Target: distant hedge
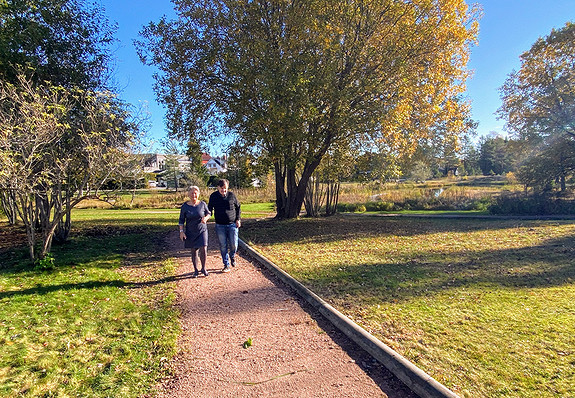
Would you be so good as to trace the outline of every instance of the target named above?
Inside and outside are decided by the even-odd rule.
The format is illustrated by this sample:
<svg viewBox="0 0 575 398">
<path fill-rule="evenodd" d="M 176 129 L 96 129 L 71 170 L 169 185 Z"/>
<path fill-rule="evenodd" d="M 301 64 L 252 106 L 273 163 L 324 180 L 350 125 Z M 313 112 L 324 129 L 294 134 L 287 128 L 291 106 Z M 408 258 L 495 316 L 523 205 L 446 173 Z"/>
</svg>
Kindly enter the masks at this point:
<svg viewBox="0 0 575 398">
<path fill-rule="evenodd" d="M 561 214 L 568 215 L 575 215 L 575 200 L 556 197 L 554 195 L 536 194 L 506 194 L 493 199 L 493 203 L 488 207 L 489 213 L 494 214 L 532 215 L 557 215 Z"/>
</svg>

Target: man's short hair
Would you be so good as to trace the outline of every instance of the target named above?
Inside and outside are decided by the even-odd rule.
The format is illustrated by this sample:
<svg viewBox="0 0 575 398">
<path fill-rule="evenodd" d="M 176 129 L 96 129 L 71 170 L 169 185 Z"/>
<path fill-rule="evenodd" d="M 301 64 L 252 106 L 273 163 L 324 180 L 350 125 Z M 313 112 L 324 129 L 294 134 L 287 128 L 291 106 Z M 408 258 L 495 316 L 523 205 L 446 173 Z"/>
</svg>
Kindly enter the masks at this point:
<svg viewBox="0 0 575 398">
<path fill-rule="evenodd" d="M 220 179 L 217 184 L 217 186 L 222 187 L 226 186 L 229 187 L 229 181 L 226 179 Z"/>
</svg>

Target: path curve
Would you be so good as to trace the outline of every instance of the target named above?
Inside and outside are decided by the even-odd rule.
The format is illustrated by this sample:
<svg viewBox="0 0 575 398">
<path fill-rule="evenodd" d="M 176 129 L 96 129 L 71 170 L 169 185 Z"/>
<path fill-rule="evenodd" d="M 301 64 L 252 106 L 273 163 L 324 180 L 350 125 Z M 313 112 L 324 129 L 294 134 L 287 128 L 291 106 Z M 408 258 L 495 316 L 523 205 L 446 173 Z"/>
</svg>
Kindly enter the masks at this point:
<svg viewBox="0 0 575 398">
<path fill-rule="evenodd" d="M 178 353 L 172 362 L 173 376 L 160 383 L 158 397 L 328 397 L 369 397 L 416 398 L 415 394 L 392 374 L 346 337 L 267 271 L 242 255 L 237 260 L 237 266 L 228 273 L 222 273 L 222 265 L 213 224 L 209 224 L 209 240 L 207 268 L 210 273 L 208 277 L 191 278 L 193 269 L 187 250 L 182 248 L 176 230 L 168 236 L 168 246 L 178 264 L 177 305 L 181 313 L 182 334 L 178 341 Z M 251 336 L 254 345 L 243 349 L 243 344 Z"/>
</svg>

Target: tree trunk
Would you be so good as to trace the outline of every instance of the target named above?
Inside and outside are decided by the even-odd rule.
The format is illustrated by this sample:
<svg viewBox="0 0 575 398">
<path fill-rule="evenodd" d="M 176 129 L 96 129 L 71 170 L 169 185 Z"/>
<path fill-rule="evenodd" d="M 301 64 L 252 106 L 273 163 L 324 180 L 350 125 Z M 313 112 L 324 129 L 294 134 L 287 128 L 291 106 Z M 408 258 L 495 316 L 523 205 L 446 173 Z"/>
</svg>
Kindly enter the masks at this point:
<svg viewBox="0 0 575 398">
<path fill-rule="evenodd" d="M 282 163 L 278 161 L 274 163 L 275 174 L 276 206 L 276 212 L 277 210 L 276 218 L 281 219 L 286 218 L 287 204 L 287 199 L 284 187 L 285 185 L 285 170 L 281 164 Z"/>
<path fill-rule="evenodd" d="M 326 185 L 328 185 L 326 197 L 326 216 L 330 216 L 336 214 L 339 196 L 340 186 L 340 182 L 330 182 Z"/>
<path fill-rule="evenodd" d="M 297 181 L 295 168 L 289 168 L 287 171 L 287 185 L 288 189 L 287 196 L 287 202 L 288 204 L 285 218 L 298 218 L 305 196 L 307 186 L 312 174 L 319 164 L 319 160 L 305 164 L 301 178 Z"/>
<path fill-rule="evenodd" d="M 18 220 L 18 213 L 15 192 L 12 190 L 0 191 L 0 205 L 4 213 L 7 217 L 10 225 L 15 225 Z"/>
<path fill-rule="evenodd" d="M 25 193 L 17 193 L 17 199 L 20 203 L 18 207 L 19 214 L 25 226 L 29 250 L 30 258 L 33 262 L 35 259 L 35 246 L 36 240 L 35 227 L 34 204 L 33 200 L 29 194 Z"/>
<path fill-rule="evenodd" d="M 320 210 L 326 196 L 326 192 L 323 187 L 317 174 L 315 177 L 310 178 L 307 187 L 304 201 L 304 205 L 306 210 L 307 216 L 312 217 L 318 217 L 320 214 Z"/>
</svg>

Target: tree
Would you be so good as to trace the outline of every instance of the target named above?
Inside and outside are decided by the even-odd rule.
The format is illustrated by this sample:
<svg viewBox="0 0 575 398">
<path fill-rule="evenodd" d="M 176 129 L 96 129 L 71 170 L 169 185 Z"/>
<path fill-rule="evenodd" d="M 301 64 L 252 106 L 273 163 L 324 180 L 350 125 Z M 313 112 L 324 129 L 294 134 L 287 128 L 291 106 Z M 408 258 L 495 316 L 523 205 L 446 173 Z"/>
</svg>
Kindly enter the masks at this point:
<svg viewBox="0 0 575 398">
<path fill-rule="evenodd" d="M 489 175 L 491 174 L 500 175 L 513 170 L 511 154 L 508 149 L 508 140 L 500 136 L 491 136 L 482 140 L 480 148 L 479 161 L 479 166 L 484 175 Z"/>
<path fill-rule="evenodd" d="M 339 199 L 340 185 L 342 180 L 351 175 L 354 161 L 351 148 L 338 148 L 335 150 L 329 151 L 322 159 L 321 163 L 312 176 L 309 181 L 304 200 L 304 204 L 307 216 L 314 217 L 318 217 L 321 209 L 325 202 L 325 215 L 330 216 L 336 214 Z"/>
<path fill-rule="evenodd" d="M 79 87 L 86 89 L 103 89 L 109 76 L 109 63 L 111 59 L 108 47 L 114 40 L 114 28 L 105 17 L 103 8 L 95 4 L 88 6 L 81 0 L 8 0 L 0 2 L 0 80 L 17 84 L 19 75 L 23 74 L 35 82 L 49 81 L 54 85 L 68 88 Z"/>
<path fill-rule="evenodd" d="M 299 1 L 175 0 L 178 20 L 150 24 L 143 30 L 139 48 L 142 61 L 160 68 L 156 84 L 157 97 L 168 107 L 168 126 L 171 134 L 201 138 L 216 130 L 239 139 L 243 145 L 252 147 L 274 167 L 278 218 L 298 217 L 309 181 L 325 154 L 339 146 L 350 147 L 356 143 L 373 142 L 400 152 L 412 150 L 420 137 L 432 134 L 431 128 L 442 119 L 460 119 L 466 108 L 455 99 L 464 89 L 469 46 L 476 36 L 476 21 L 463 0 L 420 0 L 405 2 L 394 0 L 369 0 L 333 2 L 326 0 Z"/>
<path fill-rule="evenodd" d="M 0 3 L 0 200 L 14 222 L 20 217 L 26 228 L 31 258 L 43 257 L 50 251 L 52 242 L 66 240 L 70 231 L 72 207 L 91 194 L 97 196 L 99 188 L 124 164 L 134 133 L 138 128 L 127 106 L 107 89 L 111 55 L 108 47 L 113 41 L 114 29 L 104 16 L 104 10 L 97 5 L 88 6 L 81 0 L 7 0 Z M 41 237 L 42 247 L 36 252 L 37 236 Z"/>
<path fill-rule="evenodd" d="M 575 95 L 575 24 L 567 23 L 563 28 L 551 31 L 549 35 L 536 41 L 530 49 L 521 55 L 521 66 L 519 70 L 512 72 L 501 89 L 503 104 L 498 113 L 506 119 L 508 128 L 522 141 L 528 144 L 531 150 L 523 165 L 520 180 L 528 186 L 541 187 L 548 186 L 547 182 L 558 180 L 562 191 L 566 190 L 566 180 L 575 170 Z"/>
<path fill-rule="evenodd" d="M 50 251 L 53 240 L 66 240 L 70 231 L 72 208 L 82 200 L 92 195 L 97 196 L 98 190 L 122 164 L 132 136 L 131 124 L 124 104 L 109 93 L 72 90 L 46 84 L 39 87 L 21 76 L 18 85 L 0 82 L 0 192 L 11 199 L 14 209 L 25 225 L 31 259 L 42 258 Z M 39 253 L 36 253 L 36 242 L 40 239 L 42 243 Z"/>
<path fill-rule="evenodd" d="M 463 138 L 462 149 L 462 160 L 463 168 L 465 175 L 475 175 L 480 173 L 479 160 L 480 153 L 478 149 L 474 143 L 472 139 L 472 135 L 468 135 Z"/>
<path fill-rule="evenodd" d="M 228 180 L 231 188 L 248 188 L 253 186 L 254 180 L 258 178 L 255 167 L 256 163 L 249 150 L 245 150 L 237 146 L 230 147 L 230 154 L 227 160 L 227 169 L 222 176 Z"/>
<path fill-rule="evenodd" d="M 575 145 L 571 142 L 564 142 L 563 145 L 546 146 L 537 149 L 537 153 L 527 157 L 522 163 L 518 171 L 517 176 L 520 182 L 524 184 L 526 188 L 533 188 L 538 191 L 543 192 L 551 191 L 557 185 L 562 192 L 566 191 L 566 177 L 575 173 Z"/>
</svg>

